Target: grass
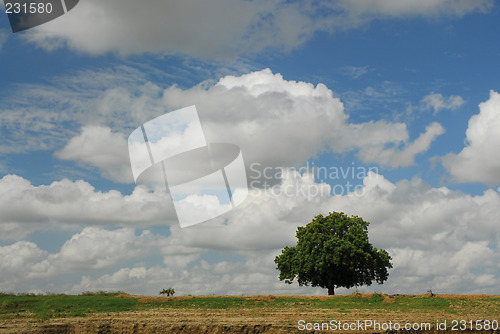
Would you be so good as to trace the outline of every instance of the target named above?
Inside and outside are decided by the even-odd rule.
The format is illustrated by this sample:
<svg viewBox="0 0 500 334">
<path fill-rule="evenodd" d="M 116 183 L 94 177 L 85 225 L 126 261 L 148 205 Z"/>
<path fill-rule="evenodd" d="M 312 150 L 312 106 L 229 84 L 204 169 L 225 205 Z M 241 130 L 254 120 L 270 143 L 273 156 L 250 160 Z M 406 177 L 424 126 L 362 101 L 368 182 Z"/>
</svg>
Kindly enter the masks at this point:
<svg viewBox="0 0 500 334">
<path fill-rule="evenodd" d="M 79 295 L 67 295 L 63 294 L 45 295 L 38 295 L 22 294 L 18 295 L 8 294 L 0 294 L 0 319 L 7 319 L 23 317 L 32 317 L 38 319 L 60 318 L 71 317 L 81 317 L 89 314 L 103 312 L 113 312 L 126 311 L 136 309 L 138 303 L 137 299 L 131 298 L 117 298 L 118 293 L 112 293 L 101 292 L 97 293 L 86 293 Z"/>
<path fill-rule="evenodd" d="M 8 319 L 24 317 L 42 319 L 72 317 L 83 317 L 90 314 L 153 309 L 157 308 L 178 309 L 212 309 L 216 310 L 237 309 L 252 309 L 265 312 L 282 309 L 292 309 L 304 311 L 311 310 L 334 310 L 340 313 L 349 313 L 353 310 L 370 310 L 376 312 L 392 311 L 397 312 L 423 312 L 428 313 L 439 311 L 448 314 L 467 314 L 473 310 L 481 309 L 483 314 L 498 315 L 500 308 L 500 298 L 483 297 L 474 299 L 457 297 L 423 296 L 400 295 L 390 296 L 378 294 L 363 295 L 359 294 L 346 295 L 329 298 L 319 298 L 304 296 L 208 296 L 190 297 L 146 298 L 142 300 L 136 297 L 114 293 L 102 292 L 92 293 L 88 292 L 80 295 L 66 295 L 62 294 L 50 295 L 10 294 L 0 293 L 0 319 Z"/>
</svg>

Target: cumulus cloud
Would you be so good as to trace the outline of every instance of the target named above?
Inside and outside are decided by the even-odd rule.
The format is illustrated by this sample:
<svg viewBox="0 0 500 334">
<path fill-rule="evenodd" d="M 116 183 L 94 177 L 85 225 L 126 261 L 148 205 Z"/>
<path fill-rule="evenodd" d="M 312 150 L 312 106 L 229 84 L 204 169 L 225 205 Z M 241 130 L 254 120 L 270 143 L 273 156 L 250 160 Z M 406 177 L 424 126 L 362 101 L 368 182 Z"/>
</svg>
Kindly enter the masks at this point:
<svg viewBox="0 0 500 334">
<path fill-rule="evenodd" d="M 408 142 L 408 132 L 405 124 L 382 121 L 361 123 L 350 123 L 340 100 L 333 97 L 333 92 L 321 83 L 316 86 L 309 83 L 285 80 L 280 74 L 274 74 L 267 69 L 240 76 L 227 76 L 219 80 L 217 84 L 207 88 L 200 85 L 184 90 L 174 86 L 165 90 L 163 97 L 170 108 L 177 108 L 192 103 L 197 105 L 208 141 L 213 142 L 232 142 L 240 146 L 249 162 L 259 162 L 264 165 L 297 166 L 323 152 L 331 151 L 340 153 L 359 149 L 359 156 L 364 162 L 377 163 L 394 167 L 413 165 L 414 156 L 427 150 L 431 142 L 439 135 L 443 133 L 442 127 L 436 123 L 430 125 L 425 132 L 414 142 Z M 400 152 L 396 150 L 383 150 L 384 145 L 391 144 L 407 146 Z M 369 153 L 373 150 L 385 151 L 383 155 Z"/>
<path fill-rule="evenodd" d="M 227 142 L 237 144 L 242 150 L 246 164 L 259 163 L 263 166 L 301 166 L 309 159 L 326 152 L 344 153 L 358 150 L 358 156 L 363 162 L 395 167 L 409 166 L 413 163 L 415 155 L 425 152 L 431 142 L 443 132 L 439 124 L 433 123 L 414 141 L 410 141 L 406 124 L 381 120 L 359 123 L 351 123 L 342 103 L 326 85 L 288 80 L 268 69 L 237 76 L 225 75 L 217 83 L 204 82 L 187 89 L 174 86 L 163 88 L 148 80 L 136 69 L 126 67 L 111 70 L 79 73 L 78 77 L 61 78 L 60 83 L 50 86 L 25 87 L 23 91 L 6 99 L 6 107 L 0 111 L 2 122 L 2 141 L 0 148 L 2 152 L 60 149 L 55 153 L 56 157 L 99 168 L 101 175 L 118 182 L 131 182 L 127 147 L 124 139 L 138 126 L 169 111 L 192 105 L 197 106 L 207 142 Z M 45 105 L 54 106 L 49 109 L 41 107 Z M 74 127 L 81 129 L 75 134 Z"/>
<path fill-rule="evenodd" d="M 462 97 L 453 95 L 445 99 L 442 94 L 432 93 L 422 98 L 421 102 L 424 110 L 428 110 L 432 109 L 436 115 L 440 110 L 456 110 L 464 104 L 465 102 Z"/>
<path fill-rule="evenodd" d="M 459 182 L 480 182 L 490 186 L 500 185 L 500 162 L 498 158 L 498 149 L 500 146 L 500 94 L 491 90 L 489 99 L 479 105 L 480 112 L 470 118 L 466 132 L 466 145 L 459 154 L 450 153 L 442 158 L 442 162 L 444 166 L 454 179 Z"/>
<path fill-rule="evenodd" d="M 17 238 L 36 229 L 48 228 L 55 225 L 60 226 L 102 225 L 106 226 L 138 224 L 153 225 L 171 223 L 175 221 L 175 215 L 172 206 L 167 203 L 165 193 L 160 191 L 154 192 L 138 185 L 130 195 L 123 195 L 119 192 L 114 190 L 106 192 L 98 191 L 86 181 L 72 181 L 65 179 L 46 185 L 33 186 L 27 179 L 14 175 L 8 175 L 0 179 L 0 210 L 2 214 L 0 221 L 3 239 Z"/>
<path fill-rule="evenodd" d="M 113 133 L 110 128 L 101 126 L 86 126 L 81 129 L 81 133 L 70 140 L 65 147 L 53 154 L 59 159 L 70 160 L 96 167 L 103 173 L 103 177 L 119 182 L 128 183 L 134 182 L 129 164 L 128 148 L 127 141 L 122 133 Z"/>
<path fill-rule="evenodd" d="M 482 195 L 470 196 L 444 188 L 433 188 L 418 178 L 392 183 L 380 175 L 369 172 L 363 181 L 364 187 L 360 193 L 351 192 L 342 196 L 327 196 L 316 188 L 322 185 L 303 177 L 291 176 L 283 185 L 294 180 L 295 187 L 290 197 L 283 190 L 281 197 L 261 198 L 262 202 L 252 203 L 253 199 L 238 213 L 237 219 L 231 220 L 219 238 L 207 230 L 214 247 L 230 243 L 242 249 L 255 243 L 261 249 L 277 247 L 281 239 L 282 246 L 294 244 L 293 231 L 297 226 L 305 224 L 317 213 L 325 214 L 334 210 L 359 215 L 370 222 L 370 239 L 376 247 L 385 248 L 393 255 L 395 264 L 390 280 L 382 287 L 376 286 L 377 290 L 409 292 L 425 291 L 430 286 L 444 292 L 463 291 L 476 292 L 487 291 L 494 292 L 493 286 L 473 284 L 478 277 L 475 270 L 494 275 L 498 283 L 498 254 L 495 250 L 498 245 L 498 230 L 495 218 L 500 214 L 500 194 L 492 189 Z M 262 231 L 255 241 L 249 240 L 254 226 Z M 199 238 L 191 230 L 182 236 L 193 233 L 185 242 Z M 463 278 L 451 284 L 450 277 Z M 253 212 L 246 219 L 244 210 Z M 302 193 L 297 188 L 309 189 Z M 278 231 L 283 231 L 281 238 Z"/>
<path fill-rule="evenodd" d="M 333 134 L 345 127 L 345 120 L 348 116 L 344 114 L 342 103 L 332 96 L 332 92 L 325 86 L 321 84 L 317 86 L 303 82 L 286 81 L 280 74 L 274 74 L 268 69 L 240 76 L 226 76 L 208 89 L 200 85 L 186 90 L 173 86 L 165 90 L 163 97 L 165 102 L 172 108 L 177 108 L 190 103 L 197 106 L 208 142 L 231 142 L 241 147 L 246 161 L 274 165 L 278 164 L 289 165 L 300 164 L 329 145 Z M 342 150 L 345 144 L 334 142 Z M 316 129 L 309 132 L 305 129 Z"/>
<path fill-rule="evenodd" d="M 365 179 L 366 193 L 356 201 L 350 201 L 342 197 L 331 208 L 357 214 L 371 222 L 370 233 L 372 241 L 388 250 L 394 259 L 393 280 L 381 289 L 389 291 L 421 291 L 430 286 L 435 290 L 448 292 L 465 291 L 472 293 L 489 292 L 494 294 L 495 290 L 491 285 L 475 285 L 475 281 L 479 276 L 476 272 L 484 271 L 495 276 L 495 281 L 499 280 L 497 263 L 499 255 L 496 250 L 498 246 L 498 233 L 495 218 L 499 213 L 500 195 L 497 191 L 489 190 L 482 195 L 472 196 L 449 190 L 447 187 L 433 188 L 418 178 L 403 180 L 395 184 L 390 183 L 379 176 L 376 180 Z"/>
<path fill-rule="evenodd" d="M 114 231 L 110 231 L 97 227 L 86 227 L 83 231 L 72 236 L 61 248 L 59 253 L 48 256 L 48 262 L 55 266 L 62 267 L 58 270 L 65 270 L 84 269 L 89 270 L 107 268 L 118 264 L 122 261 L 146 257 L 164 242 L 161 237 L 155 236 L 150 231 L 143 231 L 141 235 L 136 236 L 134 228 L 122 228 Z"/>
<path fill-rule="evenodd" d="M 300 1 L 281 1 L 273 2 L 261 0 L 250 1 L 238 0 L 216 0 L 208 3 L 191 0 L 179 2 L 165 1 L 143 1 L 139 3 L 132 0 L 111 0 L 104 2 L 96 0 L 89 0 L 81 3 L 76 8 L 58 19 L 31 30 L 23 36 L 27 39 L 49 50 L 66 45 L 72 49 L 92 54 L 102 54 L 108 52 L 114 52 L 124 55 L 152 52 L 159 53 L 179 53 L 203 58 L 226 59 L 241 55 L 255 54 L 269 48 L 292 49 L 300 45 L 307 40 L 317 31 L 332 31 L 360 26 L 378 18 L 395 18 L 417 16 L 436 18 L 442 16 L 460 17 L 472 12 L 487 12 L 493 5 L 493 1 L 489 0 L 470 1 L 466 0 L 431 0 L 421 1 L 417 4 L 409 0 L 395 2 L 387 0 L 357 1 L 318 1 L 305 3 Z"/>
<path fill-rule="evenodd" d="M 399 149 L 395 147 L 385 148 L 383 144 L 366 145 L 361 147 L 361 149 L 358 155 L 363 162 L 368 163 L 374 162 L 385 166 L 398 167 L 405 167 L 414 165 L 416 155 L 427 151 L 434 140 L 445 132 L 444 128 L 439 123 L 435 122 L 426 127 L 426 131 L 420 135 L 417 139 L 402 149 Z"/>
<path fill-rule="evenodd" d="M 58 253 L 51 254 L 41 249 L 33 242 L 20 241 L 8 246 L 0 247 L 0 253 L 5 259 L 0 266 L 3 278 L 0 286 L 2 290 L 18 291 L 21 286 L 36 290 L 36 280 L 49 279 L 61 275 L 81 271 L 90 271 L 110 268 L 135 259 L 141 259 L 153 253 L 165 243 L 166 237 L 155 235 L 146 230 L 137 236 L 133 228 L 123 228 L 110 231 L 99 227 L 86 227 L 80 232 L 74 235 L 63 245 Z M 135 278 L 141 275 L 137 272 Z"/>
<path fill-rule="evenodd" d="M 271 191 L 253 188 L 248 201 L 222 218 L 184 229 L 171 229 L 168 236 L 156 235 L 148 231 L 137 233 L 131 228 L 111 230 L 100 227 L 88 227 L 71 237 L 57 253 L 50 254 L 38 248 L 37 244 L 22 241 L 0 248 L 0 254 L 11 258 L 0 267 L 10 279 L 0 285 L 1 290 L 14 286 L 14 276 L 19 286 L 44 290 L 43 282 L 34 280 L 79 270 L 86 271 L 79 284 L 64 287 L 71 292 L 105 289 L 154 294 L 166 285 L 174 286 L 179 294 L 325 293 L 320 289 L 290 286 L 278 281 L 273 259 L 285 245 L 294 245 L 296 227 L 305 225 L 317 214 L 338 211 L 359 215 L 371 223 L 369 229 L 370 241 L 376 247 L 388 250 L 393 258 L 394 266 L 386 283 L 381 286 L 363 287 L 362 291 L 379 291 L 391 293 L 423 293 L 430 288 L 439 293 L 498 293 L 500 255 L 498 251 L 500 237 L 496 219 L 500 214 L 500 193 L 490 188 L 481 195 L 471 196 L 443 187 L 435 189 L 418 178 L 393 183 L 381 175 L 371 172 L 366 173 L 362 186 L 334 196 L 330 195 L 331 186 L 317 182 L 308 174 L 301 175 L 292 170 L 283 174 L 283 181 Z M 163 256 L 163 264 L 149 265 L 141 264 L 141 260 L 151 255 Z M 208 261 L 203 256 L 217 250 L 221 255 Z M 134 261 L 136 265 L 122 265 Z M 111 271 L 102 273 L 103 268 Z"/>
<path fill-rule="evenodd" d="M 48 253 L 42 250 L 34 243 L 26 241 L 20 241 L 11 245 L 0 247 L 0 255 L 2 258 L 0 265 L 0 269 L 2 273 L 2 280 L 3 288 L 14 289 L 16 280 L 18 279 L 19 275 L 28 275 L 37 270 L 40 263 L 47 257 Z"/>
<path fill-rule="evenodd" d="M 214 294 L 218 295 L 265 294 L 324 294 L 321 288 L 290 286 L 278 281 L 274 267 L 269 265 L 274 260 L 274 254 L 255 254 L 250 256 L 243 262 L 222 261 L 217 263 L 209 263 L 203 260 L 188 270 L 173 271 L 165 267 L 156 266 L 148 268 L 144 266 L 122 268 L 112 273 L 95 278 L 88 276 L 82 277 L 80 283 L 73 286 L 69 291 L 76 293 L 83 291 L 98 291 L 105 287 L 109 290 L 116 291 L 128 287 L 127 292 L 148 295 L 157 295 L 159 290 L 167 286 L 175 287 L 176 295 L 201 295 Z M 346 291 L 342 288 L 337 291 Z"/>
<path fill-rule="evenodd" d="M 248 200 L 238 209 L 228 214 L 227 221 L 221 219 L 187 229 L 173 231 L 173 237 L 182 244 L 186 245 L 219 249 L 277 249 L 284 243 L 292 243 L 295 228 L 306 223 L 319 212 L 325 214 L 333 210 L 359 215 L 372 222 L 371 231 L 374 241 L 382 247 L 393 248 L 411 247 L 423 250 L 434 243 L 441 248 L 443 240 L 454 247 L 460 248 L 468 242 L 483 242 L 496 243 L 496 230 L 495 213 L 499 213 L 500 194 L 492 189 L 479 196 L 471 196 L 452 191 L 445 187 L 433 188 L 418 178 L 392 183 L 381 175 L 368 171 L 363 179 L 363 185 L 349 188 L 345 184 L 343 193 L 337 188 L 336 195 L 331 196 L 332 186 L 314 181 L 311 174 L 300 175 L 294 170 L 283 174 L 283 182 L 270 189 L 254 189 L 250 192 Z"/>
</svg>

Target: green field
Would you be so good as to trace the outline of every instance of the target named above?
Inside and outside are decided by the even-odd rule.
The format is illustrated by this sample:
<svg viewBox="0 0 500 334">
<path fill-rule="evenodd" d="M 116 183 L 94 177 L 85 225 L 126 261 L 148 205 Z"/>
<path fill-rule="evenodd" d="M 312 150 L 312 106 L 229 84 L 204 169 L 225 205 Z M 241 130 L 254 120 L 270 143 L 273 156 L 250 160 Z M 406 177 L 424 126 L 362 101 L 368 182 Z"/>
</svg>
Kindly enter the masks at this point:
<svg viewBox="0 0 500 334">
<path fill-rule="evenodd" d="M 0 319 L 33 318 L 42 320 L 54 318 L 81 317 L 97 313 L 104 313 L 147 310 L 160 308 L 169 309 L 182 309 L 225 310 L 252 309 L 263 312 L 281 309 L 297 311 L 332 310 L 348 314 L 354 310 L 366 310 L 378 312 L 428 313 L 437 311 L 452 315 L 466 315 L 480 310 L 482 315 L 496 318 L 500 313 L 500 296 L 486 296 L 408 295 L 356 294 L 330 297 L 322 296 L 200 296 L 174 297 L 145 297 L 116 293 L 99 292 L 74 295 L 56 294 L 52 295 L 8 294 L 0 294 Z"/>
</svg>

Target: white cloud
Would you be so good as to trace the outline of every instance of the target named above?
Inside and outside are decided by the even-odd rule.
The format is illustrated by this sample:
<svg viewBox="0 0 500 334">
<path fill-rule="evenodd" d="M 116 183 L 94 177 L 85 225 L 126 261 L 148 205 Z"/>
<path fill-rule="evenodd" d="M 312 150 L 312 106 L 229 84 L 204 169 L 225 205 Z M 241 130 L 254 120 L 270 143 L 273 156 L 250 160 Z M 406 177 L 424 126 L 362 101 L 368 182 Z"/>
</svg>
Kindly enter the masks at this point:
<svg viewBox="0 0 500 334">
<path fill-rule="evenodd" d="M 104 177 L 118 182 L 133 183 L 132 173 L 128 154 L 128 146 L 124 135 L 120 133 L 113 133 L 110 128 L 101 126 L 86 126 L 82 128 L 80 135 L 73 137 L 63 149 L 55 152 L 55 156 L 60 159 L 77 161 L 77 162 L 94 166 L 99 168 Z"/>
<path fill-rule="evenodd" d="M 142 258 L 146 257 L 164 243 L 164 240 L 148 231 L 144 231 L 141 235 L 135 236 L 135 230 L 131 228 L 123 228 L 116 230 L 110 231 L 97 227 L 86 227 L 81 232 L 72 236 L 61 248 L 59 253 L 49 255 L 47 259 L 50 264 L 56 267 L 59 272 L 80 269 L 89 270 L 107 268 L 135 258 Z"/>
<path fill-rule="evenodd" d="M 244 159 L 247 165 L 257 162 L 264 166 L 300 166 L 309 159 L 328 151 L 340 153 L 359 150 L 359 156 L 363 161 L 396 167 L 412 165 L 416 154 L 423 153 L 431 142 L 441 133 L 439 125 L 433 124 L 414 142 L 409 141 L 409 135 L 405 124 L 384 121 L 351 123 L 342 103 L 325 85 L 287 80 L 267 69 L 239 76 L 224 76 L 216 84 L 205 82 L 187 89 L 174 86 L 164 89 L 144 78 L 137 69 L 125 67 L 103 71 L 79 73 L 77 77 L 60 78 L 54 86 L 27 86 L 17 95 L 10 96 L 6 101 L 6 106 L 0 113 L 3 139 L 0 148 L 3 152 L 20 152 L 60 148 L 55 157 L 68 159 L 99 168 L 102 175 L 115 181 L 128 182 L 130 168 L 127 149 L 124 140 L 127 134 L 141 124 L 169 111 L 192 105 L 197 106 L 207 142 L 227 142 L 236 144 L 242 148 Z M 44 110 L 39 105 L 56 106 Z M 79 134 L 74 131 L 75 126 L 82 129 Z M 370 154 L 373 150 L 384 154 Z M 384 149 L 392 144 L 394 148 Z"/>
<path fill-rule="evenodd" d="M 11 245 L 0 247 L 0 255 L 2 259 L 0 263 L 0 270 L 2 273 L 2 283 L 4 288 L 6 287 L 12 289 L 15 287 L 15 282 L 21 274 L 25 277 L 37 269 L 38 264 L 46 258 L 48 253 L 38 248 L 36 244 L 26 241 L 20 241 Z"/>
<path fill-rule="evenodd" d="M 459 154 L 455 154 L 451 153 L 443 157 L 442 162 L 447 171 L 459 182 L 480 182 L 491 186 L 500 185 L 500 162 L 498 155 L 500 144 L 500 94 L 491 90 L 489 99 L 479 105 L 480 112 L 470 118 L 466 135 L 466 145 Z"/>
<path fill-rule="evenodd" d="M 9 246 L 0 247 L 0 254 L 10 257 L 9 261 L 2 263 L 2 268 L 11 279 L 0 284 L 0 290 L 22 287 L 45 290 L 43 279 L 85 270 L 80 283 L 72 286 L 67 284 L 55 289 L 77 292 L 88 290 L 119 290 L 137 293 L 156 294 L 159 289 L 172 286 L 180 294 L 200 294 L 325 293 L 320 289 L 290 286 L 278 281 L 273 259 L 285 245 L 294 245 L 296 227 L 305 225 L 317 214 L 338 211 L 359 215 L 371 223 L 369 229 L 370 241 L 375 247 L 386 249 L 393 256 L 394 267 L 387 282 L 381 286 L 364 287 L 361 291 L 378 291 L 390 293 L 423 293 L 431 288 L 438 293 L 498 293 L 500 255 L 498 251 L 500 237 L 496 217 L 500 216 L 500 193 L 489 189 L 483 195 L 471 196 L 445 188 L 433 188 L 418 178 L 392 183 L 381 175 L 369 172 L 363 180 L 362 192 L 329 196 L 330 186 L 316 182 L 307 174 L 301 176 L 291 170 L 273 192 L 254 189 L 245 203 L 227 215 L 209 222 L 184 229 L 171 227 L 169 236 L 155 235 L 147 231 L 138 234 L 131 228 L 111 230 L 95 227 L 87 227 L 69 239 L 57 253 L 49 254 L 30 242 L 19 242 Z M 141 264 L 140 260 L 150 255 L 163 255 L 163 264 L 149 265 Z M 203 261 L 204 252 L 219 250 L 221 255 Z M 138 261 L 131 267 L 130 261 Z M 113 270 L 103 274 L 101 270 Z"/>
<path fill-rule="evenodd" d="M 273 164 L 292 165 L 301 164 L 330 144 L 332 133 L 339 137 L 338 131 L 344 126 L 347 115 L 344 114 L 341 102 L 333 97 L 331 91 L 321 84 L 316 87 L 309 83 L 284 80 L 281 75 L 272 73 L 269 69 L 237 77 L 233 76 L 226 76 L 215 85 L 207 89 L 202 86 L 196 86 L 190 89 L 184 90 L 174 86 L 164 90 L 164 100 L 172 109 L 191 103 L 197 106 L 208 142 L 227 142 L 234 143 L 241 147 L 246 162 L 259 162 L 263 164 Z M 307 128 L 316 130 L 304 133 Z M 332 143 L 343 147 L 341 143 Z"/>
<path fill-rule="evenodd" d="M 208 142 L 230 142 L 241 146 L 246 163 L 258 162 L 264 165 L 299 166 L 309 159 L 325 151 L 343 152 L 360 149 L 359 157 L 365 162 L 378 163 L 395 167 L 411 165 L 416 154 L 426 151 L 430 143 L 444 131 L 438 123 L 431 124 L 424 133 L 413 143 L 408 143 L 408 134 L 405 124 L 381 121 L 362 123 L 349 123 L 343 105 L 325 85 L 319 84 L 315 87 L 310 83 L 285 80 L 280 74 L 274 74 L 267 69 L 240 76 L 225 76 L 215 85 L 207 88 L 201 85 L 185 90 L 174 86 L 165 90 L 163 97 L 171 109 L 191 104 L 197 105 Z M 369 155 L 370 150 L 375 149 L 381 150 L 388 143 L 406 146 L 401 152 L 394 150 L 384 155 Z"/>
<path fill-rule="evenodd" d="M 179 245 L 194 249 L 235 250 L 246 257 L 246 262 L 235 264 L 220 262 L 215 265 L 200 264 L 171 273 L 171 286 L 180 286 L 182 293 L 262 293 L 262 290 L 271 293 L 315 293 L 319 290 L 286 286 L 276 280 L 277 274 L 273 260 L 281 248 L 295 243 L 294 234 L 297 226 L 305 225 L 318 213 L 326 214 L 333 210 L 359 215 L 370 222 L 370 240 L 376 247 L 387 249 L 394 258 L 394 264 L 389 281 L 382 286 L 374 285 L 371 290 L 393 293 L 423 293 L 430 288 L 441 293 L 495 293 L 495 287 L 490 283 L 500 281 L 498 274 L 498 232 L 495 218 L 500 214 L 500 193 L 490 190 L 479 196 L 470 196 L 444 188 L 433 188 L 417 178 L 410 181 L 405 180 L 394 184 L 379 175 L 371 173 L 364 179 L 364 191 L 362 195 L 328 196 L 330 186 L 315 183 L 309 176 L 289 173 L 282 184 L 266 195 L 262 190 L 253 190 L 248 201 L 225 217 L 187 229 L 173 230 L 169 239 L 173 249 Z M 239 280 L 242 272 L 250 272 L 261 275 L 256 279 L 247 278 L 242 286 L 233 285 L 234 280 Z M 254 258 L 256 252 L 260 252 L 259 268 L 250 270 L 248 261 Z M 112 275 L 88 282 L 94 289 L 111 279 Z M 149 268 L 145 279 L 154 281 L 154 272 L 164 270 L 159 268 Z M 217 268 L 226 268 L 223 276 L 224 286 L 220 285 L 221 279 Z M 258 283 L 265 282 L 265 288 Z"/>
<path fill-rule="evenodd" d="M 111 128 L 116 132 L 125 128 L 133 128 L 157 115 L 165 112 L 165 106 L 161 104 L 158 95 L 162 91 L 159 87 L 145 79 L 144 73 L 140 69 L 123 66 L 118 66 L 110 69 L 94 71 L 81 71 L 73 75 L 54 78 L 53 82 L 49 85 L 23 85 L 13 93 L 3 97 L 3 103 L 0 112 L 2 140 L 0 144 L 0 152 L 7 153 L 21 153 L 36 150 L 53 150 L 66 144 L 69 139 L 76 134 L 74 129 L 84 126 L 96 126 L 103 124 Z"/>
<path fill-rule="evenodd" d="M 417 16 L 436 18 L 442 16 L 460 17 L 472 12 L 486 12 L 494 5 L 492 0 L 471 1 L 467 0 L 429 0 L 416 2 L 409 0 L 395 2 L 388 0 L 356 1 L 318 1 L 314 2 L 286 1 L 273 2 L 261 0 L 252 1 L 236 0 L 217 0 L 206 2 L 187 0 L 180 2 L 153 1 L 111 0 L 104 2 L 96 0 L 88 0 L 81 3 L 66 15 L 34 29 L 29 30 L 25 38 L 49 50 L 66 45 L 71 49 L 92 54 L 102 54 L 108 52 L 116 52 L 122 55 L 139 54 L 148 52 L 163 53 L 178 53 L 205 58 L 226 59 L 241 55 L 255 54 L 269 48 L 292 49 L 300 45 L 307 40 L 317 31 L 333 31 L 337 29 L 357 27 L 378 18 L 395 18 Z"/>
<path fill-rule="evenodd" d="M 268 47 L 292 48 L 298 45 L 314 31 L 314 23 L 308 16 L 301 12 L 297 4 L 278 4 L 266 1 L 220 0 L 205 2 L 189 0 L 180 2 L 164 1 L 144 1 L 140 3 L 133 1 L 114 0 L 105 2 L 94 0 L 88 0 L 81 3 L 66 15 L 29 32 L 25 38 L 45 48 L 50 49 L 64 45 L 76 50 L 94 54 L 100 54 L 108 52 L 116 52 L 122 55 L 139 54 L 147 52 L 170 53 L 181 53 L 197 57 L 227 59 L 239 54 L 245 54 L 257 52 Z"/>
<path fill-rule="evenodd" d="M 480 275 L 476 271 L 484 271 L 495 276 L 495 280 L 499 282 L 498 271 L 498 231 L 495 219 L 500 213 L 500 193 L 490 190 L 479 196 L 470 196 L 444 188 L 432 188 L 417 177 L 410 181 L 405 180 L 392 184 L 379 175 L 376 179 L 373 174 L 364 181 L 367 189 L 364 195 L 354 200 L 350 198 L 339 198 L 328 206 L 328 210 L 346 211 L 351 214 L 356 214 L 371 222 L 370 229 L 370 239 L 374 245 L 388 250 L 395 260 L 389 281 L 383 286 L 376 289 L 391 292 L 400 291 L 406 293 L 427 291 L 431 286 L 434 291 L 454 293 L 458 291 L 477 293 L 496 292 L 493 288 L 476 284 L 473 282 Z M 462 279 L 450 281 L 453 277 Z"/>
<path fill-rule="evenodd" d="M 283 183 L 271 189 L 254 189 L 250 192 L 248 200 L 238 209 L 228 214 L 228 223 L 220 219 L 191 228 L 173 231 L 173 237 L 184 245 L 223 249 L 274 249 L 284 242 L 292 242 L 295 228 L 306 223 L 318 213 L 327 213 L 332 210 L 341 211 L 359 215 L 372 222 L 372 227 L 375 239 L 384 247 L 420 247 L 453 235 L 460 240 L 454 245 L 462 247 L 462 242 L 487 240 L 496 244 L 495 212 L 500 212 L 496 205 L 500 203 L 500 194 L 492 190 L 487 191 L 484 195 L 472 197 L 444 188 L 433 188 L 417 178 L 410 181 L 404 180 L 394 184 L 377 174 L 369 172 L 363 181 L 364 187 L 360 194 L 351 193 L 348 197 L 348 191 L 354 191 L 345 187 L 344 192 L 336 196 L 329 196 L 332 186 L 315 182 L 308 174 L 301 176 L 296 172 L 284 173 Z M 482 216 L 482 225 L 478 226 L 476 220 Z M 446 230 L 449 234 L 439 235 Z"/>
<path fill-rule="evenodd" d="M 477 1 L 463 0 L 424 0 L 416 2 L 411 0 L 402 0 L 398 1 L 386 0 L 341 0 L 336 2 L 339 7 L 344 9 L 351 17 L 359 19 L 364 19 L 376 17 L 392 17 L 396 18 L 416 16 L 428 17 L 451 16 L 461 17 L 472 12 L 486 12 L 494 6 L 494 2 L 490 0 L 481 0 Z"/>
<path fill-rule="evenodd" d="M 165 244 L 166 238 L 161 236 L 155 235 L 146 230 L 139 235 L 135 235 L 135 229 L 129 228 L 123 228 L 111 231 L 96 227 L 86 227 L 79 233 L 72 236 L 70 240 L 66 241 L 58 253 L 51 254 L 41 249 L 34 243 L 25 241 L 20 241 L 8 246 L 0 246 L 0 254 L 3 260 L 0 266 L 2 273 L 2 281 L 0 285 L 1 290 L 19 291 L 20 286 L 31 287 L 36 286 L 36 280 L 50 279 L 65 274 L 82 271 L 88 272 L 110 268 L 135 259 L 141 259 L 155 252 Z M 140 270 L 134 270 L 131 277 L 140 278 L 141 274 Z"/>
<path fill-rule="evenodd" d="M 426 110 L 432 109 L 435 114 L 444 109 L 452 110 L 456 110 L 466 102 L 461 98 L 463 97 L 453 95 L 445 99 L 442 94 L 432 93 L 422 98 L 421 102 L 423 105 L 423 109 Z"/>
<path fill-rule="evenodd" d="M 269 265 L 274 260 L 274 254 L 258 253 L 247 257 L 244 262 L 236 262 L 223 261 L 215 263 L 210 263 L 203 261 L 188 270 L 173 271 L 165 267 L 156 266 L 148 268 L 144 267 L 122 268 L 112 273 L 103 275 L 94 279 L 88 276 L 83 277 L 80 283 L 73 286 L 71 291 L 75 293 L 88 290 L 95 291 L 100 290 L 104 287 L 108 290 L 121 291 L 126 287 L 129 293 L 152 295 L 157 295 L 160 290 L 167 287 L 174 287 L 177 295 L 206 295 L 210 294 L 223 295 L 231 294 L 235 295 L 248 294 L 258 294 L 262 295 L 271 294 L 324 294 L 321 288 L 290 286 L 279 281 L 274 267 Z M 139 279 L 135 274 L 139 272 L 143 276 Z"/>
<path fill-rule="evenodd" d="M 0 218 L 0 225 L 2 229 L 2 239 L 18 238 L 30 232 L 34 229 L 41 229 L 53 226 L 65 226 L 98 225 L 102 226 L 125 225 L 141 225 L 148 226 L 160 224 L 169 224 L 175 221 L 172 206 L 167 203 L 164 191 L 152 192 L 145 188 L 137 186 L 131 195 L 123 195 L 119 192 L 114 190 L 106 192 L 96 191 L 91 185 L 84 181 L 73 182 L 66 179 L 47 185 L 33 186 L 27 179 L 14 175 L 8 175 L 0 179 L 0 210 L 3 214 Z"/>
<path fill-rule="evenodd" d="M 366 163 L 370 163 L 374 162 L 382 165 L 394 167 L 407 167 L 415 164 L 414 160 L 416 155 L 426 152 L 429 148 L 431 144 L 437 137 L 445 132 L 444 128 L 439 123 L 435 122 L 426 127 L 426 132 L 421 134 L 417 139 L 402 149 L 399 149 L 395 147 L 385 148 L 383 144 L 374 143 L 372 146 L 368 144 L 362 147 L 358 155 L 361 160 Z"/>
</svg>

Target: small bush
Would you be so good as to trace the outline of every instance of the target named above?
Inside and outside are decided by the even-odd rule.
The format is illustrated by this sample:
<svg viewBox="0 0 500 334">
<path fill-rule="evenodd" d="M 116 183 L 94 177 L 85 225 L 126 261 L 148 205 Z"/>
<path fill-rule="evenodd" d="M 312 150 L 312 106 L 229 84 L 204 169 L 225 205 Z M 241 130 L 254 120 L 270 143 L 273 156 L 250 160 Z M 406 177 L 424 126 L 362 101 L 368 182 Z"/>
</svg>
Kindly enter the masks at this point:
<svg viewBox="0 0 500 334">
<path fill-rule="evenodd" d="M 167 288 L 169 289 L 164 289 L 159 292 L 160 295 L 166 294 L 168 296 L 173 296 L 175 292 L 176 291 L 172 288 Z"/>
</svg>

